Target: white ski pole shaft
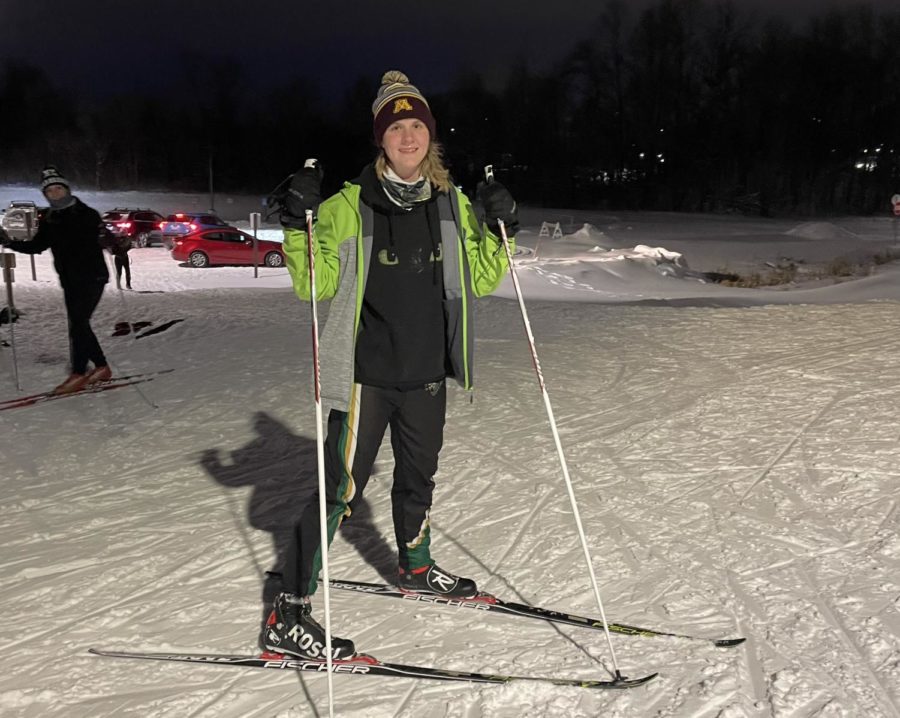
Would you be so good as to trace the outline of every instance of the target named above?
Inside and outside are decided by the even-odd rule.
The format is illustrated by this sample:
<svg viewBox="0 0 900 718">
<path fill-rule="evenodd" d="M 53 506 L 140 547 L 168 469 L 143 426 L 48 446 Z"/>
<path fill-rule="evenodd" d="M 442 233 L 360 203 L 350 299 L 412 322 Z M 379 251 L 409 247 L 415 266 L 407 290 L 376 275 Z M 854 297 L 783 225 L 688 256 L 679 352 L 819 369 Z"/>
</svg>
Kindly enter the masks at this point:
<svg viewBox="0 0 900 718">
<path fill-rule="evenodd" d="M 539 384 L 566 486 L 595 597 L 603 623 L 605 636 L 610 652 L 616 679 L 622 679 L 611 637 L 601 595 L 599 589 L 577 502 L 549 397 L 545 384 L 530 323 L 515 268 L 514 261 L 504 222 L 498 219 L 502 243 L 507 256 L 510 273 L 521 314 L 529 346 L 533 364 Z M 486 180 L 491 181 L 493 177 L 488 166 L 486 170 Z"/>
<path fill-rule="evenodd" d="M 332 667 L 332 640 L 330 606 L 327 511 L 326 510 L 326 491 L 323 430 L 322 425 L 322 411 L 319 358 L 317 304 L 313 231 L 313 210 L 306 210 L 308 264 L 309 270 L 311 304 L 312 344 L 315 404 L 316 440 L 319 502 L 320 540 L 320 550 L 322 561 L 326 649 L 326 658 L 329 701 L 329 715 L 333 718 L 334 712 L 334 703 Z"/>
</svg>

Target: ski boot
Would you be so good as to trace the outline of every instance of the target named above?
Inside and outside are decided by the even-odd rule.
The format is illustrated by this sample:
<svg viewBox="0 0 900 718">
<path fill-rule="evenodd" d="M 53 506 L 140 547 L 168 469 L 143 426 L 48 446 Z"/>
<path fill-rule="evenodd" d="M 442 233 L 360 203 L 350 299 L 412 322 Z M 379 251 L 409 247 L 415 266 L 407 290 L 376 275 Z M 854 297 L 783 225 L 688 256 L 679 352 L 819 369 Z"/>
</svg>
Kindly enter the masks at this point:
<svg viewBox="0 0 900 718">
<path fill-rule="evenodd" d="M 435 564 L 431 565 L 407 571 L 401 568 L 397 585 L 401 590 L 419 593 L 432 594 L 452 598 L 467 599 L 475 597 L 479 592 L 474 581 L 470 579 L 456 576 L 442 569 Z"/>
<path fill-rule="evenodd" d="M 87 379 L 87 375 L 73 372 L 60 384 L 55 387 L 51 393 L 57 395 L 72 393 L 79 391 L 86 385 Z"/>
<path fill-rule="evenodd" d="M 88 386 L 97 383 L 109 381 L 112 377 L 112 373 L 109 366 L 100 366 L 92 370 L 86 375 L 85 386 Z"/>
<path fill-rule="evenodd" d="M 311 604 L 308 598 L 282 592 L 276 597 L 272 611 L 263 630 L 260 643 L 266 650 L 313 660 L 326 660 L 326 647 L 325 630 L 311 615 Z M 354 644 L 351 640 L 339 638 L 332 635 L 332 660 L 347 660 L 356 656 Z"/>
</svg>

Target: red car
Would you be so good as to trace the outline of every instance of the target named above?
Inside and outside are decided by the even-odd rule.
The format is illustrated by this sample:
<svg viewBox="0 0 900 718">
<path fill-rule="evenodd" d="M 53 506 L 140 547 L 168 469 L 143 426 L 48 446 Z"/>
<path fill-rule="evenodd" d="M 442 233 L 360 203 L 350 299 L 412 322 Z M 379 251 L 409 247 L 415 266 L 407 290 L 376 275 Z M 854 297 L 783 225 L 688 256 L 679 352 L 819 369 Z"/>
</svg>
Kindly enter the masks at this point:
<svg viewBox="0 0 900 718">
<path fill-rule="evenodd" d="M 215 264 L 222 265 L 254 265 L 253 236 L 234 228 L 213 229 L 200 229 L 175 239 L 171 252 L 172 259 L 187 262 L 193 267 L 202 268 Z M 283 248 L 279 242 L 257 239 L 257 262 L 270 267 L 282 267 L 285 262 Z"/>
</svg>

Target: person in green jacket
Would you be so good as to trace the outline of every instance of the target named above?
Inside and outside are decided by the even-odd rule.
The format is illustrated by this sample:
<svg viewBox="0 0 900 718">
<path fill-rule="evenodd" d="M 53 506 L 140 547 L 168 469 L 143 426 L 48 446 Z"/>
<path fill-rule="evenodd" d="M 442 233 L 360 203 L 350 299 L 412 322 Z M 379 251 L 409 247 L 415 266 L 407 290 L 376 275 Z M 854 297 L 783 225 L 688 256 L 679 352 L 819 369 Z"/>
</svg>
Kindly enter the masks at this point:
<svg viewBox="0 0 900 718">
<path fill-rule="evenodd" d="M 335 195 L 321 202 L 321 171 L 310 165 L 295 173 L 281 205 L 285 255 L 295 291 L 301 299 L 311 299 L 305 213 L 310 209 L 317 216 L 313 236 L 317 299 L 332 300 L 320 343 L 321 399 L 329 410 L 325 446 L 328 541 L 361 497 L 388 426 L 395 463 L 391 499 L 399 568 L 396 583 L 402 590 L 469 599 L 478 593 L 475 582 L 440 568 L 432 557 L 429 518 L 446 414 L 446 379 L 451 378 L 471 390 L 474 343 L 472 324 L 474 298 L 494 292 L 508 268 L 497 221 L 502 219 L 511 238 L 517 226 L 516 204 L 507 189 L 495 182 L 478 188 L 487 221 L 480 222 L 469 199 L 453 185 L 436 138 L 436 124 L 424 95 L 399 71 L 384 74 L 372 111 L 377 158 Z M 296 523 L 284 560 L 283 585 L 261 635 L 261 644 L 268 650 L 316 659 L 325 659 L 325 632 L 311 614 L 310 597 L 315 593 L 322 560 L 317 492 Z M 332 638 L 333 660 L 353 657 L 356 648 L 350 639 Z"/>
</svg>

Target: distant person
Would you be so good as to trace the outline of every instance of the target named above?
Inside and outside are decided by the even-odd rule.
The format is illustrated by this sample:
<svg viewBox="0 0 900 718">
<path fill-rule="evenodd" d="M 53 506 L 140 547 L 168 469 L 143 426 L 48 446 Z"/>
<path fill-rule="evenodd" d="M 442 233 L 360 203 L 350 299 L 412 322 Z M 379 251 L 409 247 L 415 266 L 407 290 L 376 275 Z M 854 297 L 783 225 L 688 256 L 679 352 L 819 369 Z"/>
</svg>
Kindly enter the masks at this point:
<svg viewBox="0 0 900 718">
<path fill-rule="evenodd" d="M 432 556 L 430 514 L 446 415 L 446 378 L 453 377 L 464 389 L 472 388 L 474 345 L 472 318 L 475 298 L 493 292 L 507 271 L 507 259 L 499 239 L 498 218 L 514 233 L 517 208 L 509 192 L 497 182 L 478 190 L 487 222 L 481 225 L 468 198 L 452 182 L 437 141 L 435 120 L 422 93 L 399 71 L 386 72 L 372 107 L 377 158 L 339 192 L 321 203 L 321 172 L 313 166 L 298 170 L 282 200 L 281 224 L 285 227 L 284 249 L 295 292 L 303 299 L 310 299 L 305 211 L 319 214 L 313 236 L 318 299 L 332 299 L 321 345 L 322 397 L 330 409 L 325 451 L 328 542 L 362 496 L 388 426 L 395 463 L 391 499 L 399 568 L 396 584 L 404 590 L 462 599 L 477 596 L 476 582 L 439 567 Z M 324 548 L 320 542 L 319 497 L 316 491 L 295 526 L 285 558 L 282 589 L 260 637 L 265 649 L 313 659 L 325 659 L 325 632 L 313 616 L 310 598 L 316 591 Z M 333 637 L 333 659 L 354 656 L 354 641 Z"/>
<path fill-rule="evenodd" d="M 132 247 L 132 239 L 126 235 L 113 236 L 108 250 L 113 255 L 116 275 L 116 285 L 117 289 L 121 289 L 121 276 L 124 270 L 126 283 L 125 288 L 131 290 L 131 272 L 129 256 L 129 252 Z"/>
<path fill-rule="evenodd" d="M 68 319 L 71 371 L 69 376 L 52 391 L 58 394 L 71 393 L 94 383 L 109 380 L 113 374 L 90 324 L 90 319 L 103 293 L 109 274 L 101 246 L 101 231 L 103 227 L 98 213 L 71 194 L 69 183 L 54 166 L 47 166 L 42 171 L 41 189 L 50 204 L 32 240 L 14 241 L 1 229 L 0 241 L 16 252 L 36 254 L 50 248 L 63 292 Z"/>
</svg>

